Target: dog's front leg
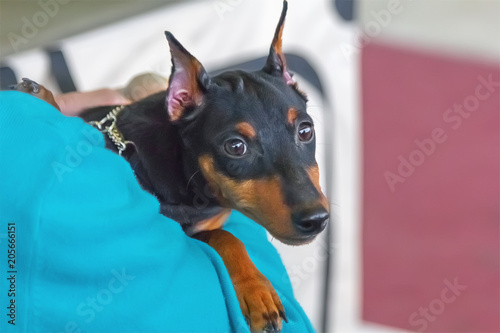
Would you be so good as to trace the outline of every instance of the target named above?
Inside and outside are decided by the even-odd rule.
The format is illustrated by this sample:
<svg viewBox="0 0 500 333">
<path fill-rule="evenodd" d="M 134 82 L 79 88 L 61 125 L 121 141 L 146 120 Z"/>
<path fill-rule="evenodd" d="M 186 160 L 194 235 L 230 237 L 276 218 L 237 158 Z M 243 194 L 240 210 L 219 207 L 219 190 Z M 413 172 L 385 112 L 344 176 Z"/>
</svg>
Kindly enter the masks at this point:
<svg viewBox="0 0 500 333">
<path fill-rule="evenodd" d="M 216 250 L 222 259 L 227 269 L 236 293 L 242 311 L 249 323 L 252 332 L 280 332 L 282 328 L 282 318 L 287 321 L 283 307 L 279 298 L 276 292 L 268 279 L 258 270 L 249 257 L 243 243 L 237 238 L 227 231 L 220 229 L 199 232 L 193 237 L 206 243 Z"/>
<path fill-rule="evenodd" d="M 11 86 L 11 89 L 27 93 L 47 102 L 52 105 L 57 109 L 60 110 L 59 106 L 56 102 L 54 96 L 51 91 L 47 89 L 43 86 L 32 80 L 27 78 L 23 78 L 21 82 L 17 85 Z"/>
</svg>

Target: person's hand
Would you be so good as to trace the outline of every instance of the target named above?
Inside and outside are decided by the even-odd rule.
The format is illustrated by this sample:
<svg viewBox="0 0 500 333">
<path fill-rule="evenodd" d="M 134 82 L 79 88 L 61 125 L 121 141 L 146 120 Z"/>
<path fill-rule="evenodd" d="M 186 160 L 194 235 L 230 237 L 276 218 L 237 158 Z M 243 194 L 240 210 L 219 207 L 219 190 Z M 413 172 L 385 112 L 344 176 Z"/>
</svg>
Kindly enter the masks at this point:
<svg viewBox="0 0 500 333">
<path fill-rule="evenodd" d="M 55 100 L 59 107 L 62 113 L 68 116 L 78 116 L 83 110 L 99 106 L 114 105 L 124 105 L 132 103 L 118 91 L 110 89 L 100 89 L 95 91 L 83 92 L 72 92 L 55 96 Z"/>
<path fill-rule="evenodd" d="M 86 92 L 73 92 L 59 95 L 54 98 L 62 113 L 68 116 L 78 116 L 83 110 L 100 106 L 115 105 L 126 105 L 144 98 L 157 92 L 167 89 L 168 83 L 167 79 L 156 74 L 150 73 L 146 73 L 134 77 L 124 88 L 119 90 L 107 89 L 102 89 Z"/>
</svg>

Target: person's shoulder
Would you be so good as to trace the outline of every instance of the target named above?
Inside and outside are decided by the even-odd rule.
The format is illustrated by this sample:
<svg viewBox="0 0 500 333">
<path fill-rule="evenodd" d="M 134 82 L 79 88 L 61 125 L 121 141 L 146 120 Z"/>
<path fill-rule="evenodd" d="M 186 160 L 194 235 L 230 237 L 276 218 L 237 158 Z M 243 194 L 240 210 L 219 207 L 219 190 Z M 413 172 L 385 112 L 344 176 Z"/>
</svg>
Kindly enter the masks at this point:
<svg viewBox="0 0 500 333">
<path fill-rule="evenodd" d="M 51 134 L 56 134 L 60 141 L 75 140 L 91 136 L 95 144 L 103 144 L 104 140 L 97 130 L 94 130 L 81 119 L 76 117 L 69 117 L 62 114 L 50 104 L 46 102 L 28 94 L 16 91 L 0 91 L 0 126 L 3 128 L 10 128 L 13 130 L 40 136 L 41 140 L 50 138 Z"/>
<path fill-rule="evenodd" d="M 15 112 L 19 115 L 29 117 L 38 117 L 42 115 L 46 117 L 49 115 L 56 118 L 58 113 L 60 115 L 58 110 L 48 103 L 29 94 L 22 92 L 12 90 L 10 91 L 0 91 L 0 108 L 2 112 L 0 116 L 4 116 L 8 112 Z"/>
</svg>

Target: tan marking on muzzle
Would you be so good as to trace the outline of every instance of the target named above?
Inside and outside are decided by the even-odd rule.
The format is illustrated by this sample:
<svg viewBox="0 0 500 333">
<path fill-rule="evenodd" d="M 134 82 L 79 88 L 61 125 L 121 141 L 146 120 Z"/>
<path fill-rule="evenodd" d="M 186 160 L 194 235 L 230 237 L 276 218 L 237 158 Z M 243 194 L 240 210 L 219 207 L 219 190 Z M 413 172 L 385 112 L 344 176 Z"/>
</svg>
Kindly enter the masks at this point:
<svg viewBox="0 0 500 333">
<path fill-rule="evenodd" d="M 307 174 L 308 172 L 309 177 L 316 188 L 320 195 L 320 201 L 323 207 L 329 212 L 330 210 L 329 206 L 330 206 L 328 201 L 321 189 L 320 183 L 319 180 L 319 169 L 317 165 L 315 165 L 307 169 Z"/>
<path fill-rule="evenodd" d="M 292 225 L 290 208 L 285 203 L 282 188 L 281 180 L 276 176 L 261 179 L 239 180 L 232 179 L 215 170 L 213 157 L 205 155 L 199 158 L 199 164 L 203 174 L 214 191 L 217 198 L 222 205 L 226 207 L 236 209 L 253 219 L 264 227 L 277 238 L 286 238 L 295 236 L 296 232 Z"/>
</svg>

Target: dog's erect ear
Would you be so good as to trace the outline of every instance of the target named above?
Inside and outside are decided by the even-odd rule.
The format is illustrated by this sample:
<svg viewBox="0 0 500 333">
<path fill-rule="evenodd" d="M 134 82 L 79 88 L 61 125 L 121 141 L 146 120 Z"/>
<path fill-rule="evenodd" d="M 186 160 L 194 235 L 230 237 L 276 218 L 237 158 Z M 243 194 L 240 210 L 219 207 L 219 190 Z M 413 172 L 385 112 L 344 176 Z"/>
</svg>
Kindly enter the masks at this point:
<svg viewBox="0 0 500 333">
<path fill-rule="evenodd" d="M 270 74 L 281 74 L 286 83 L 290 85 L 294 85 L 294 81 L 291 75 L 288 71 L 284 54 L 282 50 L 282 35 L 288 4 L 286 0 L 283 3 L 283 7 L 278 25 L 271 45 L 270 52 L 263 70 Z"/>
<path fill-rule="evenodd" d="M 166 102 L 169 116 L 171 121 L 177 121 L 184 115 L 186 111 L 197 106 L 201 105 L 205 93 L 211 80 L 200 62 L 185 49 L 170 32 L 166 31 L 165 34 L 169 44 L 171 53 L 172 66 Z"/>
</svg>

